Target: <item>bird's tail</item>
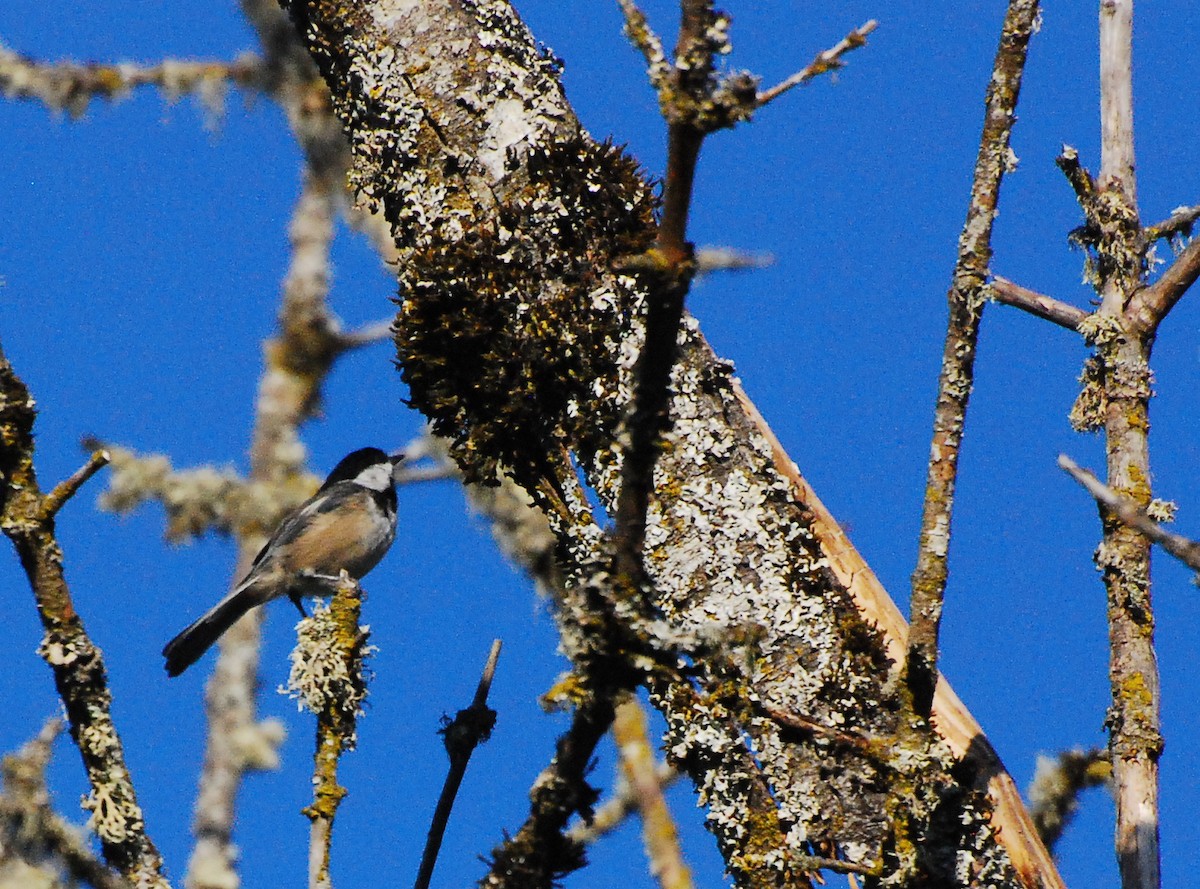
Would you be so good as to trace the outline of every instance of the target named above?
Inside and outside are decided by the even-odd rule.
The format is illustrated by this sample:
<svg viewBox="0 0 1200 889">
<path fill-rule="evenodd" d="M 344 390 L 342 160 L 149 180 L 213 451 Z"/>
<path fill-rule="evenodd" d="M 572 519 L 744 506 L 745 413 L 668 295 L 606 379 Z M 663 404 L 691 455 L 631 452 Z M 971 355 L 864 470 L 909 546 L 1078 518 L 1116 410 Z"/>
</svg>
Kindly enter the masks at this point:
<svg viewBox="0 0 1200 889">
<path fill-rule="evenodd" d="M 249 610 L 263 601 L 249 584 L 242 584 L 224 599 L 167 643 L 162 652 L 166 660 L 165 665 L 168 676 L 173 677 L 180 674 L 199 659 L 218 639 L 228 629 Z"/>
</svg>

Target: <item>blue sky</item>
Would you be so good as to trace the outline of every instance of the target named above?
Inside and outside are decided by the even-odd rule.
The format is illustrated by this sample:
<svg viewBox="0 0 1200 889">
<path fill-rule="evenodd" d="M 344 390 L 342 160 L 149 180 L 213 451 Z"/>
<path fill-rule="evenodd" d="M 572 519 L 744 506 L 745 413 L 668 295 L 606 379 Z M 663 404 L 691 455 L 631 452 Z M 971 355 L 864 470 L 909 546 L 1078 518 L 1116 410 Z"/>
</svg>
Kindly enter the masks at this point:
<svg viewBox="0 0 1200 889">
<path fill-rule="evenodd" d="M 1003 3 L 733 2 L 733 64 L 777 82 L 870 17 L 882 24 L 843 71 L 777 101 L 748 126 L 714 136 L 702 153 L 692 240 L 775 254 L 771 269 L 702 280 L 688 302 L 719 353 L 730 359 L 780 439 L 896 599 L 908 599 L 951 263 L 964 212 Z M 277 107 L 231 94 L 214 129 L 197 103 L 144 92 L 70 122 L 36 105 L 0 102 L 0 341 L 40 403 L 38 467 L 46 484 L 79 466 L 83 435 L 169 455 L 178 464 L 244 465 L 263 337 L 271 332 L 287 256 L 286 225 L 299 184 L 300 158 Z M 1085 350 L 1072 334 L 997 305 L 986 311 L 954 527 L 942 666 L 1024 788 L 1039 752 L 1100 744 L 1108 699 L 1103 591 L 1090 559 L 1099 528 L 1088 498 L 1053 466 L 1060 451 L 1093 468 L 1102 466 L 1102 440 L 1072 432 L 1066 420 Z M 434 730 L 440 715 L 466 705 L 493 635 L 506 640 L 493 698 L 500 715 L 494 738 L 473 761 L 444 849 L 435 885 L 462 885 L 483 873 L 478 858 L 522 821 L 529 782 L 549 756 L 563 718 L 542 715 L 534 702 L 562 668 L 550 619 L 522 577 L 506 565 L 450 483 L 401 491 L 401 540 L 367 584 L 377 672 L 359 751 L 343 762 L 350 795 L 339 817 L 334 878 L 348 886 L 385 871 L 403 883 L 414 872 L 445 764 Z M 201 753 L 203 668 L 168 683 L 158 655 L 164 641 L 224 592 L 235 553 L 221 538 L 173 549 L 162 542 L 160 513 L 150 508 L 123 520 L 95 511 L 96 481 L 61 514 L 60 536 L 77 605 L 109 663 L 117 719 L 152 834 L 179 879 L 187 859 L 190 806 Z M 993 270 L 1083 308 L 1092 294 L 1081 282 L 1082 258 L 1065 243 L 1081 216 L 1053 159 L 1065 141 L 1098 168 L 1096 6 L 1053 4 L 1032 44 L 1013 145 L 1021 166 L 1004 182 Z M 255 44 L 232 4 L 86 3 L 11 1 L 0 8 L 0 41 L 41 59 L 230 58 Z M 1183 3 L 1139 5 L 1135 27 L 1135 97 L 1140 207 L 1147 222 L 1200 199 L 1190 68 L 1200 37 L 1200 12 Z M 518 2 L 535 34 L 565 60 L 567 91 L 591 133 L 624 143 L 652 174 L 662 174 L 664 133 L 638 55 L 624 43 L 615 2 Z M 1186 571 L 1159 554 L 1154 565 L 1164 703 L 1163 844 L 1165 886 L 1183 885 L 1200 839 L 1194 808 L 1200 781 L 1200 706 L 1194 663 L 1200 598 Z M 283 771 L 249 779 L 238 828 L 247 888 L 296 883 L 305 869 L 312 721 L 270 690 L 285 679 L 293 614 L 282 604 L 269 613 L 262 710 L 288 722 Z M 1155 350 L 1152 461 L 1156 494 L 1180 503 L 1179 531 L 1200 536 L 1196 392 L 1200 390 L 1200 309 L 1189 295 L 1163 326 Z M 318 472 L 361 444 L 399 445 L 419 429 L 384 344 L 345 359 L 328 384 L 325 416 L 304 430 Z M 0 750 L 18 746 L 57 708 L 50 673 L 34 653 L 41 632 L 16 559 L 5 548 L 0 563 L 8 617 L 0 626 Z M 339 232 L 331 302 L 348 326 L 387 317 L 394 286 L 359 237 Z M 1068 885 L 1116 887 L 1110 801 L 1094 791 L 1059 849 Z M 570 878 L 569 886 L 649 885 L 635 825 L 593 850 L 593 867 Z M 705 885 L 717 885 L 720 865 L 686 788 L 674 792 L 688 856 Z M 71 815 L 85 787 L 76 754 L 62 743 L 51 777 L 59 806 Z M 661 33 L 674 35 L 674 4 L 659 0 L 644 7 Z M 612 757 L 605 747 L 594 780 L 611 787 Z"/>
</svg>

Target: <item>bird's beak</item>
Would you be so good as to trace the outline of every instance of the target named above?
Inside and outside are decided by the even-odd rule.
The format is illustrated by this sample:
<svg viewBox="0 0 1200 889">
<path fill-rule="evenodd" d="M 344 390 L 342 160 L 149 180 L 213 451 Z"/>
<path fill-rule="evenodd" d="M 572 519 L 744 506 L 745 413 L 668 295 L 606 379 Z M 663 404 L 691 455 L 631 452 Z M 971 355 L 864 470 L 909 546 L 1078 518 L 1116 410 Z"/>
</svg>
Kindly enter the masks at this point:
<svg viewBox="0 0 1200 889">
<path fill-rule="evenodd" d="M 395 451 L 387 456 L 392 465 L 391 474 L 393 481 L 396 481 L 402 466 L 406 458 L 405 454 L 401 451 Z"/>
</svg>

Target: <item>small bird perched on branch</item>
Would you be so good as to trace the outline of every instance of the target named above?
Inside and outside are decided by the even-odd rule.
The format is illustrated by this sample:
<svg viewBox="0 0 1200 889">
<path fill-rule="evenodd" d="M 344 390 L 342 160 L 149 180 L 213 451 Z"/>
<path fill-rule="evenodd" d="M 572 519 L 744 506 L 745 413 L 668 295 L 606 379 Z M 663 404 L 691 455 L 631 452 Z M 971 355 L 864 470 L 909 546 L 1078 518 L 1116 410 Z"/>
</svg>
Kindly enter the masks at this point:
<svg viewBox="0 0 1200 889">
<path fill-rule="evenodd" d="M 371 446 L 350 453 L 337 464 L 315 495 L 284 517 L 255 559 L 247 575 L 228 596 L 171 640 L 163 650 L 167 675 L 176 677 L 202 656 L 228 628 L 252 608 L 285 595 L 305 614 L 300 596 L 329 592 L 344 569 L 355 581 L 366 575 L 385 555 L 395 538 L 397 498 L 394 487 L 395 471 L 404 458 L 402 454 L 389 455 Z"/>
</svg>

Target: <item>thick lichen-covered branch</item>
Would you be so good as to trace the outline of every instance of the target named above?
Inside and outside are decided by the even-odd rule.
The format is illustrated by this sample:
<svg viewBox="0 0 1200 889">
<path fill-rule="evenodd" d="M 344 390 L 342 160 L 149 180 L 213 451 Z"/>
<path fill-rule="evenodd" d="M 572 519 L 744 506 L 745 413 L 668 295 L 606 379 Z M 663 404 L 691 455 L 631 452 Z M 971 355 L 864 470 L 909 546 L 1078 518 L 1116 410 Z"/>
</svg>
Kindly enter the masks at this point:
<svg viewBox="0 0 1200 889">
<path fill-rule="evenodd" d="M 75 607 L 65 578 L 63 554 L 55 537 L 54 519 L 40 488 L 33 461 L 35 406 L 30 393 L 2 352 L 0 357 L 0 528 L 12 543 L 28 578 L 43 628 L 43 637 L 39 652 L 50 666 L 69 722 L 71 736 L 80 752 L 91 790 L 83 805 L 91 812 L 90 825 L 100 840 L 107 862 L 132 882 L 144 887 L 167 887 L 160 855 L 148 836 L 119 737 L 111 715 L 111 699 L 102 654 L 92 642 Z"/>
<path fill-rule="evenodd" d="M 554 59 L 542 54 L 507 4 L 490 0 L 412 4 L 379 0 L 352 5 L 296 1 L 289 6 L 327 82 L 354 149 L 353 181 L 362 205 L 378 208 L 393 227 L 402 297 L 395 342 L 413 402 L 426 413 L 469 479 L 487 483 L 501 467 L 551 518 L 563 588 L 563 648 L 577 660 L 576 714 L 556 764 L 536 786 L 530 822 L 496 856 L 488 885 L 545 886 L 579 858 L 560 835 L 571 814 L 592 804 L 580 768 L 612 714 L 599 682 L 609 668 L 609 689 L 644 681 L 668 720 L 668 748 L 705 794 L 709 822 L 736 881 L 743 886 L 803 885 L 815 862 L 837 859 L 904 884 L 1011 886 L 1057 885 L 1053 867 L 1030 850 L 1016 827 L 997 836 L 986 786 L 1001 771 L 994 758 L 968 756 L 967 747 L 987 748 L 975 729 L 953 751 L 930 726 L 902 727 L 889 645 L 831 565 L 812 511 L 743 403 L 730 367 L 713 356 L 692 321 L 684 319 L 671 381 L 671 427 L 655 463 L 644 555 L 653 612 L 608 596 L 606 537 L 578 490 L 579 468 L 610 510 L 620 488 L 623 424 L 644 335 L 645 273 L 630 266 L 657 238 L 651 192 L 629 159 L 584 135 L 560 91 Z M 791 712 L 863 737 L 887 739 L 873 756 L 772 719 L 771 711 Z M 693 657 L 688 673 L 677 672 L 680 652 Z M 996 796 L 1008 813 L 1019 811 L 1008 797 Z"/>
<path fill-rule="evenodd" d="M 978 331 L 986 299 L 993 223 L 996 216 L 1001 182 L 1010 164 L 1010 141 L 1028 46 L 1039 16 L 1038 0 L 1010 0 L 987 92 L 985 115 L 966 222 L 959 239 L 958 255 L 948 296 L 949 316 L 935 411 L 916 567 L 912 577 L 911 622 L 905 673 L 917 715 L 928 718 L 937 680 L 938 639 L 947 578 L 952 515 L 960 450 L 969 398 L 972 388 Z"/>
</svg>

